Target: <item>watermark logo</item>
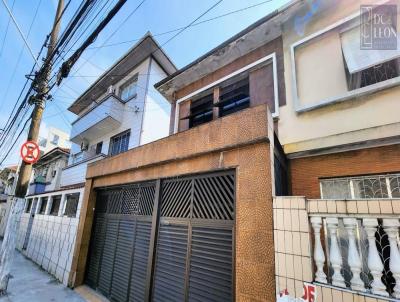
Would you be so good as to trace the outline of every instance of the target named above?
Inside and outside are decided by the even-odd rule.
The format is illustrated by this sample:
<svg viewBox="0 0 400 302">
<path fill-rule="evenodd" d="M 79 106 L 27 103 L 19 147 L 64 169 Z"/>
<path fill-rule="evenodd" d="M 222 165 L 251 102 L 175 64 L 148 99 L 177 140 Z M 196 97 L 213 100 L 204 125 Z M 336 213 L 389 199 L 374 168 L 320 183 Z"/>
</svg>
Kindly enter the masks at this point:
<svg viewBox="0 0 400 302">
<path fill-rule="evenodd" d="M 398 45 L 397 44 L 397 5 L 390 4 L 386 5 L 362 5 L 360 8 L 361 19 L 360 38 L 360 45 L 361 49 L 390 50 L 396 50 Z"/>
</svg>

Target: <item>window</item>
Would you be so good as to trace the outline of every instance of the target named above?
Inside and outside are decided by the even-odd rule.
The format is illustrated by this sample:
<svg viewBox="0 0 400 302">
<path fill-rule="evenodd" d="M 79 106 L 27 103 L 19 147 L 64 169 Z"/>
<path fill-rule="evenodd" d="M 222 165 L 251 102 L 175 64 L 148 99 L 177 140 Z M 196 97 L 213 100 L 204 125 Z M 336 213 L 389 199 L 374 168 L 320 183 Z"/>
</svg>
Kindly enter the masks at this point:
<svg viewBox="0 0 400 302">
<path fill-rule="evenodd" d="M 137 75 L 135 76 L 127 82 L 121 86 L 120 91 L 120 98 L 124 101 L 126 102 L 135 97 L 136 97 L 137 93 L 137 82 L 138 78 Z"/>
<path fill-rule="evenodd" d="M 109 153 L 111 156 L 127 151 L 128 149 L 130 134 L 130 130 L 129 130 L 115 136 L 110 139 L 110 151 Z"/>
<path fill-rule="evenodd" d="M 95 153 L 96 155 L 101 154 L 102 150 L 102 148 L 103 142 L 99 142 L 98 144 L 97 142 Z"/>
<path fill-rule="evenodd" d="M 400 63 L 399 59 L 395 59 L 390 61 L 379 64 L 368 68 L 352 74 L 349 73 L 348 68 L 346 68 L 346 72 L 349 90 L 352 90 L 368 86 L 394 78 L 398 77 L 400 74 Z"/>
<path fill-rule="evenodd" d="M 249 80 L 247 76 L 245 78 L 238 81 L 225 87 L 221 87 L 220 92 L 220 98 L 218 104 L 219 108 L 219 116 L 221 117 L 241 110 L 249 107 L 250 103 L 249 84 Z"/>
<path fill-rule="evenodd" d="M 79 193 L 75 193 L 71 194 L 67 194 L 66 197 L 66 205 L 64 215 L 65 215 L 72 218 L 72 217 L 76 217 L 77 210 L 79 199 Z"/>
<path fill-rule="evenodd" d="M 54 170 L 53 170 L 51 174 L 53 178 L 56 176 L 56 172 L 58 171 Z"/>
<path fill-rule="evenodd" d="M 51 142 L 52 144 L 57 145 L 59 141 L 59 136 L 55 134 L 54 133 L 53 138 Z"/>
<path fill-rule="evenodd" d="M 27 202 L 25 213 L 29 213 L 31 209 L 32 205 L 32 199 L 28 199 Z"/>
<path fill-rule="evenodd" d="M 80 152 L 73 155 L 73 163 L 77 163 L 81 161 L 82 161 L 83 157 L 83 152 Z"/>
<path fill-rule="evenodd" d="M 212 120 L 213 118 L 213 93 L 211 93 L 196 100 L 192 101 L 190 109 L 189 123 L 189 127 L 191 128 L 208 122 Z"/>
<path fill-rule="evenodd" d="M 326 179 L 320 180 L 321 197 L 325 199 L 356 199 L 379 198 L 400 198 L 400 174 L 389 174 L 387 175 L 375 175 L 355 177 Z"/>
<path fill-rule="evenodd" d="M 52 197 L 52 202 L 50 211 L 50 215 L 57 216 L 58 214 L 61 202 L 61 195 L 57 195 Z"/>
<path fill-rule="evenodd" d="M 42 198 L 41 199 L 41 203 L 39 211 L 39 214 L 45 214 L 46 209 L 47 205 L 48 197 L 44 197 Z"/>
<path fill-rule="evenodd" d="M 47 143 L 47 139 L 43 138 L 39 138 L 38 146 L 39 145 L 41 147 L 46 147 Z"/>
</svg>

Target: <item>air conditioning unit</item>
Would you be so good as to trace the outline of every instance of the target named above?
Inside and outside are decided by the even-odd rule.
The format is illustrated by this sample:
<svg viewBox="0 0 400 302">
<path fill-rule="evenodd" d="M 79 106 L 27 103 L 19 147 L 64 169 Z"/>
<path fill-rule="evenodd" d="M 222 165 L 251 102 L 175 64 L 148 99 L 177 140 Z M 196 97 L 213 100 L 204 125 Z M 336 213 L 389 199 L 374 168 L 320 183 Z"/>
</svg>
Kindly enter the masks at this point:
<svg viewBox="0 0 400 302">
<path fill-rule="evenodd" d="M 81 151 L 87 151 L 89 146 L 89 144 L 86 140 L 82 140 L 81 145 Z"/>
<path fill-rule="evenodd" d="M 109 85 L 108 91 L 107 89 L 108 94 L 114 94 L 115 92 L 115 88 L 112 84 L 110 87 Z"/>
</svg>

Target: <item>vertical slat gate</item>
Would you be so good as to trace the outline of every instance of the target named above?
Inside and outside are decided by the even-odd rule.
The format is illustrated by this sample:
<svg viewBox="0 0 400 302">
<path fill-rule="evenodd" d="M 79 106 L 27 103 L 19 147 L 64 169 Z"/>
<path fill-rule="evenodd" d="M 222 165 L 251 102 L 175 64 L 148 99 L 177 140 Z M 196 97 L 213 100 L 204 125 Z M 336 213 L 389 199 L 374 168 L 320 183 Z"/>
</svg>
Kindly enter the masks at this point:
<svg viewBox="0 0 400 302">
<path fill-rule="evenodd" d="M 140 183 L 118 188 L 107 188 L 98 192 L 98 194 L 86 273 L 86 283 L 93 288 L 98 290 L 112 301 L 120 302 L 127 301 L 233 301 L 233 266 L 235 203 L 235 176 L 233 170 L 208 174 L 160 180 L 156 182 Z"/>
</svg>

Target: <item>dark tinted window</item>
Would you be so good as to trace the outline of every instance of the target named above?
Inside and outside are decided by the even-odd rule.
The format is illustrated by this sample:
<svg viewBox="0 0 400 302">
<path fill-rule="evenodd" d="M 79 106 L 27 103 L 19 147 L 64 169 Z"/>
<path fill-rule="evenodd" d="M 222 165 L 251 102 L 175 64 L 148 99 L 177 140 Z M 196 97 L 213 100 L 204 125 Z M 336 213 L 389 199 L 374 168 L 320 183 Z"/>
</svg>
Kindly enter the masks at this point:
<svg viewBox="0 0 400 302">
<path fill-rule="evenodd" d="M 43 197 L 41 200 L 40 211 L 39 209 L 39 214 L 45 214 L 46 209 L 47 205 L 48 197 Z"/>
<path fill-rule="evenodd" d="M 191 105 L 190 112 L 189 123 L 189 127 L 191 128 L 210 121 L 213 119 L 213 94 L 209 94 L 197 100 L 194 100 Z"/>
<path fill-rule="evenodd" d="M 52 203 L 50 213 L 50 215 L 57 216 L 58 214 L 61 202 L 61 195 L 57 195 L 59 196 L 53 196 L 52 199 Z"/>
<path fill-rule="evenodd" d="M 220 98 L 218 103 L 219 109 L 219 116 L 221 117 L 238 111 L 249 107 L 250 101 L 249 86 L 249 82 L 248 77 L 245 78 L 225 87 L 222 87 L 220 91 Z"/>
</svg>

